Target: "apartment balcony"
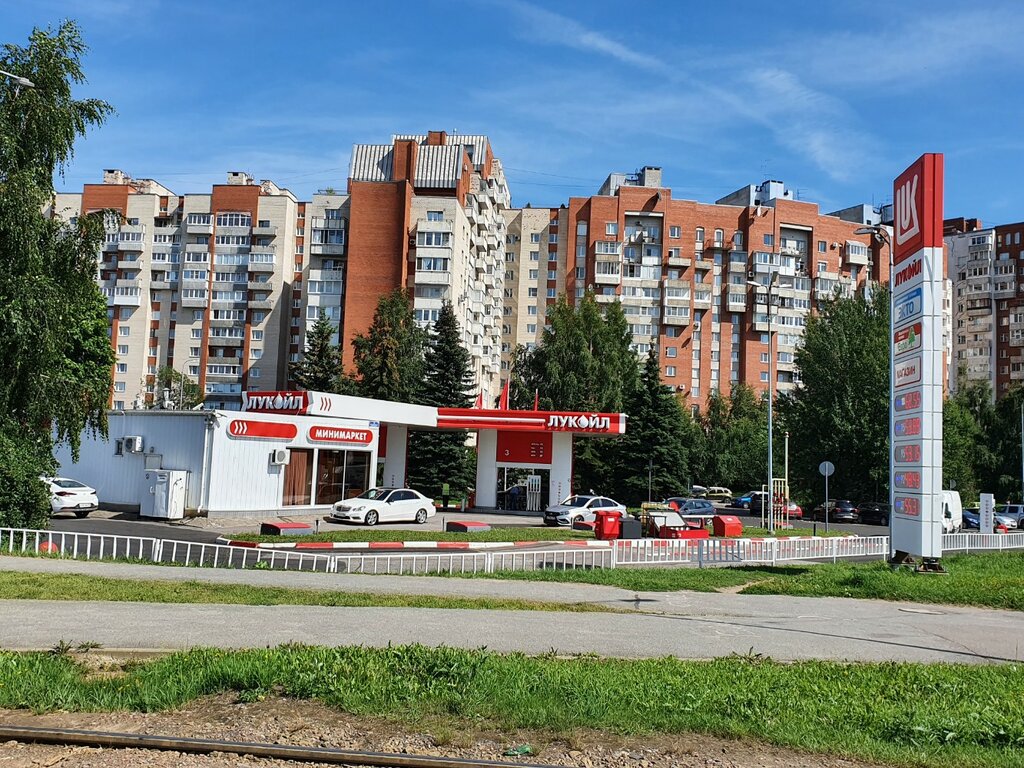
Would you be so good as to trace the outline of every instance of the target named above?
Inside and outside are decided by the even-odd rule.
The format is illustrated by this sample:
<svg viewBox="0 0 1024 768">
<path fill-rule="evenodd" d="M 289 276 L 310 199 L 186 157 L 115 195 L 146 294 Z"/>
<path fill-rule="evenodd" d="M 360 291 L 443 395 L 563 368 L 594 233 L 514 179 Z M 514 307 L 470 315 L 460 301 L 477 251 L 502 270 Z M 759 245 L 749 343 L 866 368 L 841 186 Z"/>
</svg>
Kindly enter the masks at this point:
<svg viewBox="0 0 1024 768">
<path fill-rule="evenodd" d="M 344 281 L 345 275 L 344 270 L 314 269 L 310 269 L 309 274 L 309 280 L 336 281 Z"/>
<path fill-rule="evenodd" d="M 416 232 L 447 232 L 449 233 L 454 231 L 454 221 L 450 219 L 430 220 L 423 218 L 416 220 Z"/>
<path fill-rule="evenodd" d="M 224 226 L 216 226 L 216 232 L 218 235 L 231 236 L 245 236 L 251 234 L 252 227 L 250 226 L 222 225 Z"/>
<path fill-rule="evenodd" d="M 211 328 L 237 328 L 244 327 L 246 321 L 242 320 L 235 320 L 215 319 L 211 318 L 209 324 Z"/>
<path fill-rule="evenodd" d="M 661 318 L 661 325 L 678 326 L 686 326 L 690 324 L 691 320 L 690 315 L 666 315 Z"/>
<path fill-rule="evenodd" d="M 689 267 L 692 263 L 692 259 L 688 257 L 668 255 L 667 262 L 668 266 L 673 267 Z"/>
<path fill-rule="evenodd" d="M 449 285 L 451 280 L 451 273 L 447 271 L 417 270 L 415 273 L 415 282 L 419 284 L 432 285 Z"/>
<path fill-rule="evenodd" d="M 693 294 L 693 306 L 697 309 L 711 309 L 712 296 L 710 291 L 695 291 Z"/>
<path fill-rule="evenodd" d="M 207 307 L 208 301 L 208 296 L 200 296 L 198 297 L 180 297 L 179 302 L 182 307 L 197 308 L 203 308 Z"/>
<path fill-rule="evenodd" d="M 967 378 L 973 380 L 988 380 L 990 377 L 987 372 L 974 372 L 968 371 Z M 1010 379 L 1014 381 L 1020 381 L 1024 380 L 1024 369 L 1020 370 L 1014 370 L 1011 366 Z"/>
<path fill-rule="evenodd" d="M 184 250 L 186 254 L 196 254 L 207 257 L 203 261 L 209 261 L 209 246 L 205 244 L 198 244 L 192 243 L 185 245 Z"/>
<path fill-rule="evenodd" d="M 341 218 L 327 218 L 318 216 L 312 217 L 311 224 L 312 229 L 317 230 L 342 230 L 346 229 L 346 220 Z"/>
<path fill-rule="evenodd" d="M 1011 282 L 1008 286 L 1002 287 L 997 287 L 994 292 L 996 298 L 1009 298 L 1016 295 L 1016 282 Z"/>
<path fill-rule="evenodd" d="M 217 244 L 214 246 L 216 255 L 227 254 L 225 255 L 248 254 L 250 251 L 250 245 L 232 244 Z"/>
<path fill-rule="evenodd" d="M 116 253 L 118 249 L 119 243 L 116 241 L 105 241 L 102 246 L 102 250 L 105 254 L 110 253 Z"/>
<path fill-rule="evenodd" d="M 207 382 L 235 382 L 239 380 L 242 375 L 240 366 L 238 366 L 238 372 L 234 373 L 213 373 L 208 369 L 206 376 Z M 216 393 L 217 398 L 233 396 L 222 393 Z"/>
<path fill-rule="evenodd" d="M 167 290 L 172 289 L 172 284 L 164 280 L 153 280 L 150 284 L 150 288 L 152 291 Z"/>
<path fill-rule="evenodd" d="M 161 255 L 166 255 L 174 253 L 180 253 L 181 247 L 179 243 L 155 243 L 151 245 L 154 256 Z"/>
<path fill-rule="evenodd" d="M 247 290 L 264 291 L 264 292 L 273 290 L 273 285 L 268 281 L 257 281 L 251 280 L 245 283 Z"/>
<path fill-rule="evenodd" d="M 619 295 L 614 295 L 596 294 L 595 297 L 596 302 L 600 304 L 611 304 L 620 299 Z"/>
<path fill-rule="evenodd" d="M 137 307 L 141 306 L 141 289 L 137 287 L 131 288 L 119 288 L 112 289 L 112 295 L 108 294 L 108 304 L 112 304 L 115 306 L 130 306 Z"/>
<path fill-rule="evenodd" d="M 176 225 L 156 225 L 152 229 L 154 235 L 164 235 L 171 236 L 179 234 L 180 230 L 180 227 Z"/>
<path fill-rule="evenodd" d="M 186 222 L 185 227 L 186 234 L 207 235 L 213 235 L 213 223 L 192 223 Z"/>
<path fill-rule="evenodd" d="M 1008 342 L 1010 346 L 1015 347 L 1020 347 L 1024 346 L 1024 335 L 1018 335 L 1010 334 Z"/>
<path fill-rule="evenodd" d="M 805 245 L 792 242 L 783 241 L 779 251 L 781 255 L 789 256 L 793 256 L 805 259 L 807 251 Z"/>
<path fill-rule="evenodd" d="M 250 261 L 247 266 L 248 272 L 269 273 L 273 273 L 275 270 L 275 264 L 272 262 L 256 262 Z"/>
<path fill-rule="evenodd" d="M 346 245 L 335 243 L 313 243 L 308 246 L 310 255 L 332 256 L 337 255 L 345 255 L 346 251 Z"/>
<path fill-rule="evenodd" d="M 703 245 L 705 250 L 726 250 L 731 247 L 732 243 L 722 240 L 715 240 L 711 241 L 705 241 Z"/>
<path fill-rule="evenodd" d="M 870 251 L 862 254 L 860 253 L 851 253 L 847 247 L 845 257 L 847 264 L 857 266 L 867 266 L 871 259 Z"/>
<path fill-rule="evenodd" d="M 841 275 L 837 272 L 831 272 L 823 271 L 819 272 L 815 275 L 815 288 L 817 285 L 821 280 L 827 280 L 838 281 Z"/>
<path fill-rule="evenodd" d="M 745 311 L 747 305 L 746 294 L 739 294 L 729 293 L 727 300 L 727 309 L 730 311 L 736 311 L 740 312 Z"/>
<path fill-rule="evenodd" d="M 207 343 L 211 346 L 218 346 L 222 347 L 235 346 L 242 346 L 245 340 L 243 336 L 234 337 L 228 336 L 214 336 L 212 335 L 207 338 Z"/>
<path fill-rule="evenodd" d="M 696 258 L 693 262 L 695 269 L 706 270 L 712 270 L 714 266 L 713 260 L 702 258 Z"/>
<path fill-rule="evenodd" d="M 145 243 L 143 239 L 136 241 L 119 241 L 117 244 L 117 250 L 120 252 L 140 252 L 144 250 Z"/>
<path fill-rule="evenodd" d="M 991 298 L 976 299 L 971 299 L 965 302 L 965 310 L 968 315 L 976 315 L 986 313 L 991 313 L 993 306 Z"/>
<path fill-rule="evenodd" d="M 251 229 L 253 236 L 261 236 L 276 237 L 278 233 L 278 226 L 253 226 Z"/>
<path fill-rule="evenodd" d="M 251 299 L 244 303 L 244 305 L 251 309 L 260 310 L 268 310 L 273 309 L 275 303 L 272 298 L 267 298 L 263 299 Z"/>
</svg>

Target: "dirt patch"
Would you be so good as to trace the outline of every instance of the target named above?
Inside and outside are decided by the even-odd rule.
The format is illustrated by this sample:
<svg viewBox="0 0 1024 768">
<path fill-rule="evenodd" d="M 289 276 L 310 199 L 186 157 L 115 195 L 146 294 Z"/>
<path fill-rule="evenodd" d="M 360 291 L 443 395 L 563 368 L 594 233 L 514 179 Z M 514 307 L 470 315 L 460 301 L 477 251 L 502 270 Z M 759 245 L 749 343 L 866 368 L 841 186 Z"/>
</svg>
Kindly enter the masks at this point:
<svg viewBox="0 0 1024 768">
<path fill-rule="evenodd" d="M 767 582 L 770 579 L 759 579 L 746 582 L 741 584 L 719 588 L 714 591 L 726 594 L 738 594 L 749 587 Z"/>
<path fill-rule="evenodd" d="M 240 703 L 235 695 L 222 695 L 199 700 L 178 711 L 155 713 L 55 713 L 36 716 L 24 711 L 0 710 L 0 724 L 86 729 L 337 748 L 601 768 L 709 768 L 867 768 L 871 764 L 839 758 L 806 754 L 747 741 L 734 741 L 699 735 L 624 737 L 603 732 L 579 730 L 566 734 L 522 730 L 502 732 L 460 721 L 432 719 L 412 727 L 405 723 L 351 715 L 315 702 L 272 698 L 252 703 Z M 298 763 L 216 754 L 205 756 L 143 750 L 115 750 L 8 743 L 0 745 L 0 768 L 128 768 L 141 765 L 158 768 L 284 768 Z M 535 754 L 517 758 L 502 756 L 507 749 L 528 744 Z"/>
</svg>

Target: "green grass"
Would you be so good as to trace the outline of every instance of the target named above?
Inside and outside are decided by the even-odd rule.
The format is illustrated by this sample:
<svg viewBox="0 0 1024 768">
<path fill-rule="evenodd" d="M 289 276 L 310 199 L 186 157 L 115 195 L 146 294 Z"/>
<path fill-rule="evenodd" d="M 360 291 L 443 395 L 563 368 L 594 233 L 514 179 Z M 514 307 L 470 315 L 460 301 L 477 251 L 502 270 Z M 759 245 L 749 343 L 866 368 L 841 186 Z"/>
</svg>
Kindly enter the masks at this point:
<svg viewBox="0 0 1024 768">
<path fill-rule="evenodd" d="M 301 605 L 343 607 L 384 607 L 534 611 L 605 612 L 615 609 L 588 603 L 559 603 L 516 599 L 476 598 L 360 593 L 327 590 L 268 587 L 239 584 L 213 584 L 196 581 L 129 580 L 72 574 L 47 574 L 0 571 L 0 599 L 100 601 L 158 603 L 198 603 L 264 605 Z"/>
<path fill-rule="evenodd" d="M 742 593 L 819 597 L 828 596 L 973 606 L 1024 611 L 1024 552 L 1002 552 L 997 553 L 954 555 L 941 560 L 949 575 L 923 575 L 904 570 L 893 572 L 884 562 L 793 565 L 787 566 L 749 566 L 706 568 L 630 568 L 578 570 L 546 570 L 475 575 L 479 578 L 600 584 L 635 591 L 712 591 L 743 585 Z"/>
<path fill-rule="evenodd" d="M 937 766 L 1021 766 L 1024 762 L 1024 668 L 1018 665 L 983 666 L 888 663 L 855 665 L 829 662 L 776 663 L 756 656 L 708 661 L 599 659 L 590 656 L 563 658 L 411 646 L 381 648 L 286 646 L 246 651 L 194 650 L 125 666 L 121 675 L 88 678 L 85 668 L 70 654 L 0 652 L 0 707 L 53 711 L 173 710 L 201 696 L 235 691 L 243 702 L 274 693 L 298 699 L 316 699 L 350 713 L 390 717 L 414 723 L 441 716 L 457 727 L 548 729 L 562 733 L 589 727 L 629 734 L 680 734 L 702 732 L 728 737 L 753 738 L 788 747 L 902 765 Z"/>
</svg>

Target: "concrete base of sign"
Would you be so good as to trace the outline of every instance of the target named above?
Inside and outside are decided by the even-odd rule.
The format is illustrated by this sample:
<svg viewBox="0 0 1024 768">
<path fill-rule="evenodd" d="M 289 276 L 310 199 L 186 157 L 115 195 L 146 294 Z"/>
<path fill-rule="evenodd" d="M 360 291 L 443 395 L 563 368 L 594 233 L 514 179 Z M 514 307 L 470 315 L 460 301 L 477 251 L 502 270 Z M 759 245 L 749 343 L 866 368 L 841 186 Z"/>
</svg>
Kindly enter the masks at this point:
<svg viewBox="0 0 1024 768">
<path fill-rule="evenodd" d="M 461 533 L 480 532 L 491 530 L 491 526 L 486 523 L 475 521 L 450 521 L 445 524 L 445 532 L 457 532 Z"/>
</svg>

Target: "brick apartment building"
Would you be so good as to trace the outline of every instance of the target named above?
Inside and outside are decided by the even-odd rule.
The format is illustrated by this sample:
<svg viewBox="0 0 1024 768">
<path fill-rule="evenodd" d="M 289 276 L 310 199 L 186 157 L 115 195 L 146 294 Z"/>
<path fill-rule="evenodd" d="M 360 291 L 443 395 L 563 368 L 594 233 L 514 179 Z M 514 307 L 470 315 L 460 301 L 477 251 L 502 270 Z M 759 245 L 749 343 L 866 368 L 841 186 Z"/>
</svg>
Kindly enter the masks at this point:
<svg viewBox="0 0 1024 768">
<path fill-rule="evenodd" d="M 979 219 L 957 218 L 944 221 L 944 235 L 949 273 L 954 282 L 952 358 L 949 375 L 950 391 L 955 392 L 959 384 L 980 381 L 988 383 L 995 399 L 1001 397 L 1024 380 L 1024 233 L 1024 222 L 984 228 Z"/>
<path fill-rule="evenodd" d="M 727 392 L 732 382 L 745 382 L 762 392 L 769 382 L 767 284 L 775 273 L 775 375 L 779 392 L 799 384 L 793 360 L 809 311 L 821 300 L 838 292 L 848 295 L 870 281 L 888 281 L 888 256 L 867 236 L 853 234 L 860 225 L 879 221 L 871 208 L 862 205 L 824 216 L 816 204 L 799 201 L 778 180 L 743 188 L 711 204 L 673 199 L 671 190 L 662 185 L 660 168 L 646 167 L 634 175 L 612 174 L 595 196 L 571 199 L 558 209 L 517 209 L 508 212 L 503 367 L 507 369 L 515 344 L 536 344 L 542 332 L 545 311 L 563 292 L 577 300 L 590 287 L 600 303 L 620 300 L 631 324 L 636 352 L 646 354 L 651 344 L 657 344 L 663 380 L 684 394 L 692 406 L 702 405 L 714 387 Z"/>
<path fill-rule="evenodd" d="M 121 221 L 110 220 L 96 279 L 107 297 L 111 339 L 116 355 L 112 407 L 128 409 L 164 399 L 154 384 L 158 370 L 168 365 L 198 382 L 210 407 L 237 408 L 243 391 L 289 387 L 288 364 L 301 359 L 307 329 L 323 311 L 338 326 L 348 368 L 352 362 L 351 338 L 369 327 L 380 295 L 401 286 L 413 293 L 416 317 L 423 326 L 435 319 L 444 299 L 456 307 L 482 390 L 496 396 L 499 388 L 503 277 L 501 267 L 509 193 L 502 168 L 485 136 L 451 136 L 436 131 L 425 135 L 394 136 L 390 145 L 355 145 L 347 193 L 325 190 L 306 203 L 270 181 L 255 183 L 247 173 L 233 172 L 209 193 L 177 195 L 155 180 L 131 178 L 121 170 L 104 171 L 103 184 L 87 184 L 80 193 L 57 193 L 47 214 L 70 219 L 87 212 L 108 209 L 120 213 Z"/>
</svg>

